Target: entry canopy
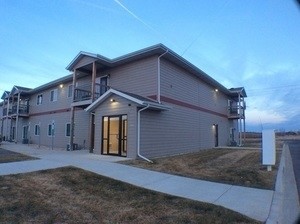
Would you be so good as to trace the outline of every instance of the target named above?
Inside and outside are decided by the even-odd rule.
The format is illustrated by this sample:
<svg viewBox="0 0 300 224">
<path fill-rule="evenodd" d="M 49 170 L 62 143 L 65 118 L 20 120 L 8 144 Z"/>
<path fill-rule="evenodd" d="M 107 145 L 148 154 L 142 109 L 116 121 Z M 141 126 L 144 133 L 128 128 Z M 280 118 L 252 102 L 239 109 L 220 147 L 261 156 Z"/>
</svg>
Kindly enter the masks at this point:
<svg viewBox="0 0 300 224">
<path fill-rule="evenodd" d="M 113 89 L 110 89 L 106 92 L 94 102 L 85 109 L 85 111 L 89 112 L 93 112 L 96 108 L 108 98 L 112 95 L 114 94 L 128 100 L 137 104 L 143 107 L 144 107 L 148 106 L 149 109 L 158 110 L 167 110 L 171 109 L 171 107 L 157 102 L 157 101 L 138 95 L 126 92 Z"/>
</svg>

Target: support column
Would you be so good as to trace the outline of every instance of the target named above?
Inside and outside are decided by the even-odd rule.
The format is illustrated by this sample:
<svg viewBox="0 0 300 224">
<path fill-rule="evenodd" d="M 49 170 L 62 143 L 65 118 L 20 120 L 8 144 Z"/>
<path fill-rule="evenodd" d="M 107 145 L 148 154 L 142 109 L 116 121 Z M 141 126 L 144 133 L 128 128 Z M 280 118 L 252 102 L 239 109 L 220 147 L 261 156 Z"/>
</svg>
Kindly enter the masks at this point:
<svg viewBox="0 0 300 224">
<path fill-rule="evenodd" d="M 242 146 L 242 123 L 241 119 L 242 115 L 241 100 L 241 96 L 239 92 L 238 99 L 238 109 L 239 119 L 238 121 L 239 125 L 238 123 L 239 129 L 239 146 Z"/>
<path fill-rule="evenodd" d="M 73 106 L 71 106 L 71 113 L 70 130 L 70 150 L 73 150 L 74 137 L 75 121 L 75 107 Z M 72 91 L 73 99 L 71 100 L 74 100 L 75 96 L 76 77 L 76 70 L 75 68 L 73 75 L 73 85 L 72 83 L 73 87 Z"/>
<path fill-rule="evenodd" d="M 16 119 L 15 135 L 15 143 L 19 142 L 18 141 L 18 127 L 19 113 L 20 98 L 20 92 L 18 93 L 17 104 Z"/>
<path fill-rule="evenodd" d="M 96 68 L 96 62 L 93 62 L 92 75 L 92 85 L 91 92 L 92 102 L 94 102 L 95 98 L 95 89 L 96 73 L 97 73 Z"/>
</svg>

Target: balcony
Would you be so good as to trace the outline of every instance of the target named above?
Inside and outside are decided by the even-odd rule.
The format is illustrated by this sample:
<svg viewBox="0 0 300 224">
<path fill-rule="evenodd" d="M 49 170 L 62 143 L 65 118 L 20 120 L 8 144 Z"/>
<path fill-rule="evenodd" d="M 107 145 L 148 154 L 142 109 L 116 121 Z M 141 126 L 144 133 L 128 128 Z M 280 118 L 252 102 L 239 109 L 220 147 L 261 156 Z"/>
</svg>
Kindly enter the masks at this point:
<svg viewBox="0 0 300 224">
<path fill-rule="evenodd" d="M 20 102 L 19 107 L 19 109 L 17 105 L 13 105 L 12 107 L 11 114 L 14 115 L 24 116 L 28 116 L 29 112 L 29 105 L 25 104 L 21 104 Z"/>
<path fill-rule="evenodd" d="M 232 106 L 228 107 L 228 118 L 231 119 L 235 119 L 244 118 L 245 116 L 245 112 L 244 114 L 245 110 L 244 107 L 240 106 L 241 107 L 237 106 Z"/>
<path fill-rule="evenodd" d="M 12 111 L 12 109 L 10 109 L 4 108 L 3 111 L 3 116 L 7 116 L 7 112 L 8 110 L 8 115 L 11 115 Z"/>
<path fill-rule="evenodd" d="M 85 85 L 79 86 L 74 89 L 74 97 L 72 106 L 82 106 L 90 104 L 106 92 L 110 87 L 105 85 L 97 84 L 95 84 L 95 88 L 94 97 L 92 100 L 92 85 Z"/>
</svg>

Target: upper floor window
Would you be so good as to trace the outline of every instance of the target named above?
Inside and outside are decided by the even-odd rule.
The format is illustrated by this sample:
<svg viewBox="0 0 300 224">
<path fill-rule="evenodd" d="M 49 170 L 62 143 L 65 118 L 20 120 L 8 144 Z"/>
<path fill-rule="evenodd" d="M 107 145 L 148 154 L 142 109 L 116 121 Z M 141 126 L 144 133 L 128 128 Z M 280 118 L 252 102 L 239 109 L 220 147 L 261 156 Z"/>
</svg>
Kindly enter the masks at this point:
<svg viewBox="0 0 300 224">
<path fill-rule="evenodd" d="M 108 76 L 104 76 L 102 77 L 97 77 L 96 80 L 96 94 L 99 94 L 99 96 L 103 95 L 108 89 Z"/>
<path fill-rule="evenodd" d="M 72 97 L 73 89 L 73 85 L 69 85 L 68 88 L 68 98 Z"/>
<path fill-rule="evenodd" d="M 41 94 L 40 93 L 37 97 L 37 105 L 41 105 L 43 100 L 43 95 Z"/>
<path fill-rule="evenodd" d="M 57 101 L 57 96 L 58 90 L 56 89 L 52 90 L 51 89 L 50 96 L 50 101 L 52 102 Z"/>
</svg>

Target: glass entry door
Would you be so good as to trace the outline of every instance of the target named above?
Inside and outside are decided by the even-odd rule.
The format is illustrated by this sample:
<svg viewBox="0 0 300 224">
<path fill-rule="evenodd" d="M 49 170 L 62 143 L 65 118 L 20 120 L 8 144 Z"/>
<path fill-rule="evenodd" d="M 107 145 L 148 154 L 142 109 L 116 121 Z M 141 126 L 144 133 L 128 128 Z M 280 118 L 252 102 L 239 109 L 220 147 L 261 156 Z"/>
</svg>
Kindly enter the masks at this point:
<svg viewBox="0 0 300 224">
<path fill-rule="evenodd" d="M 102 154 L 112 155 L 125 156 L 127 155 L 127 115 L 120 115 L 116 116 L 104 116 L 102 120 Z"/>
</svg>

